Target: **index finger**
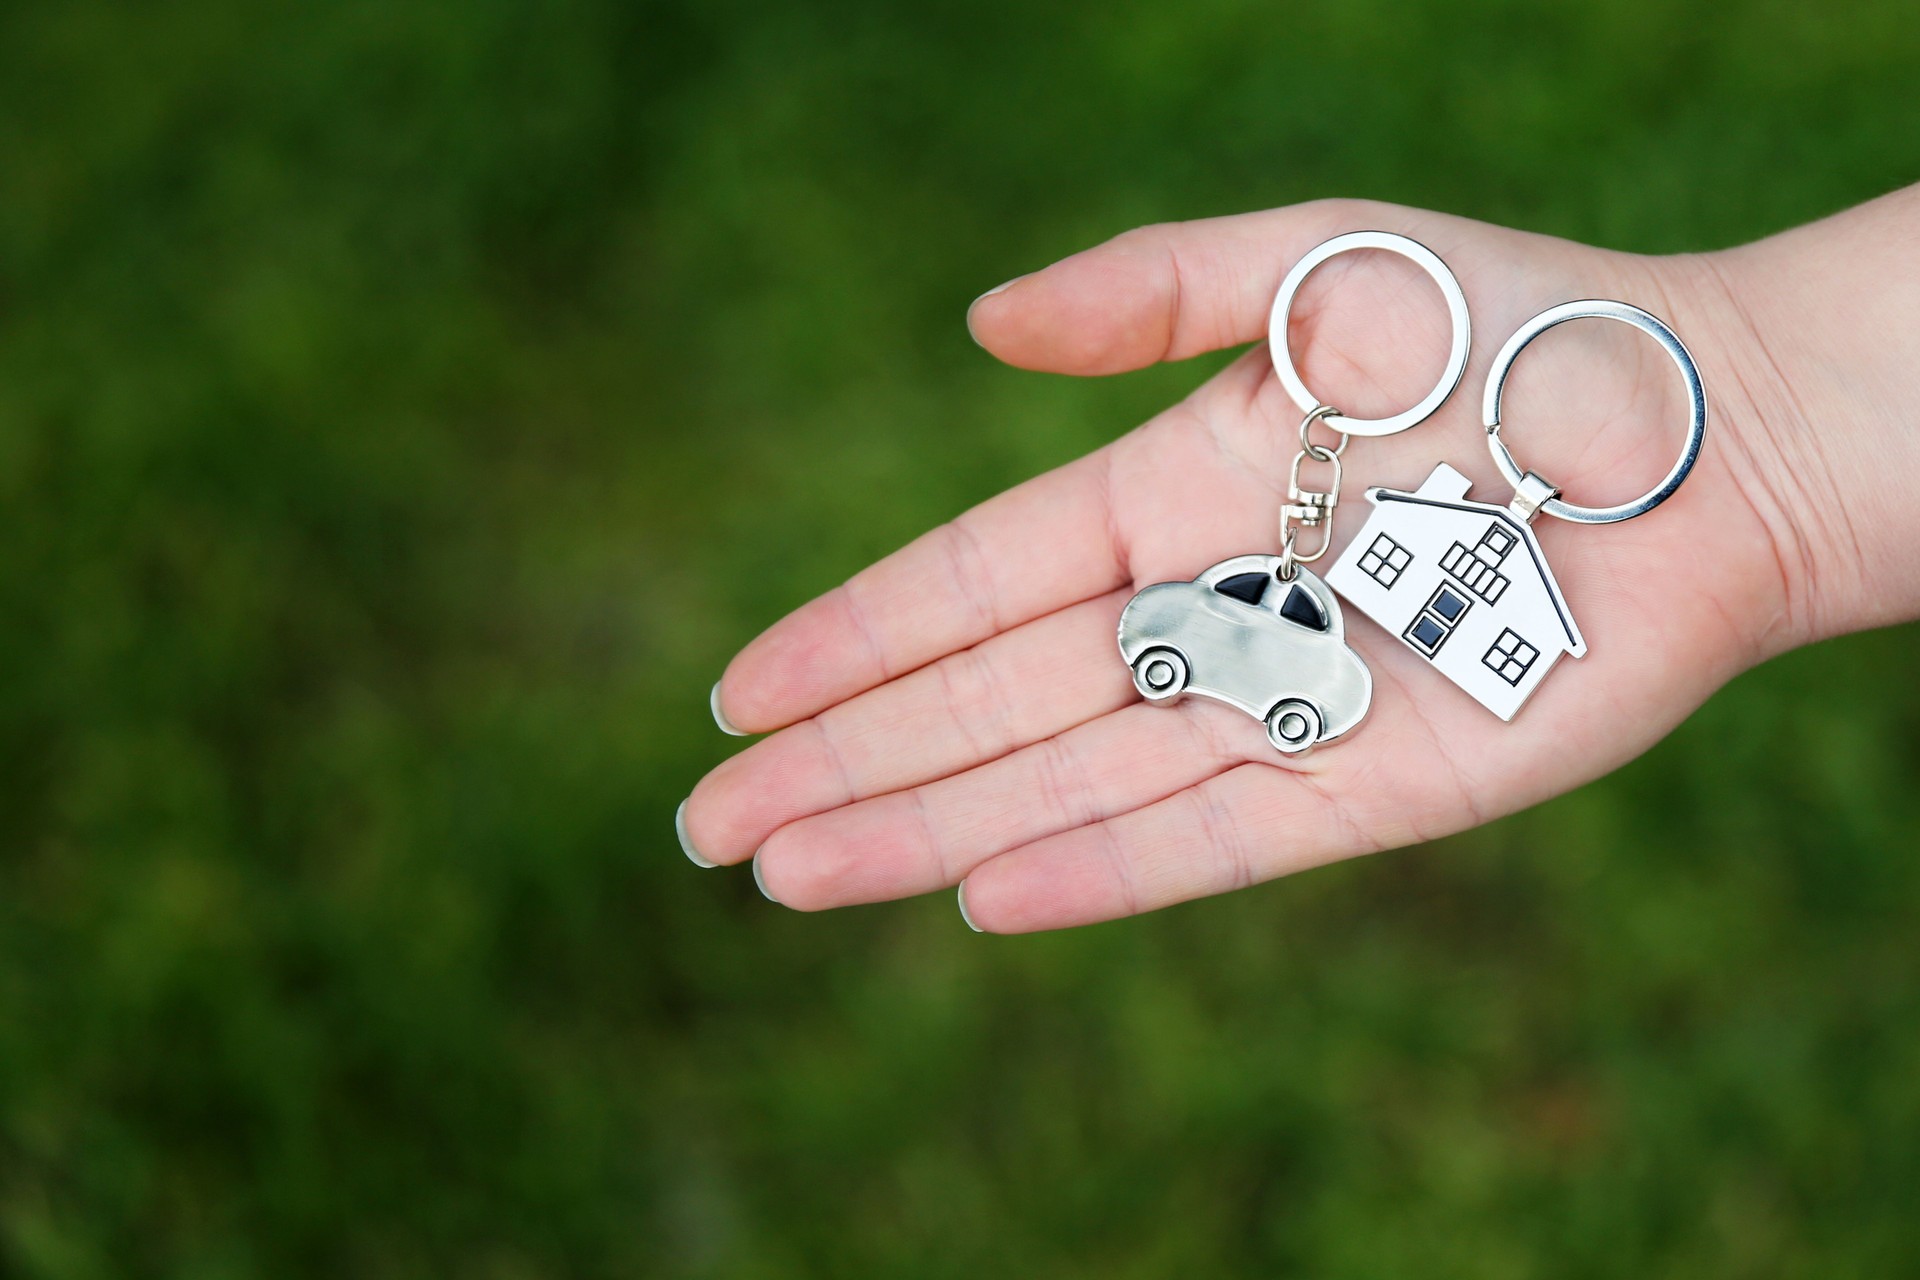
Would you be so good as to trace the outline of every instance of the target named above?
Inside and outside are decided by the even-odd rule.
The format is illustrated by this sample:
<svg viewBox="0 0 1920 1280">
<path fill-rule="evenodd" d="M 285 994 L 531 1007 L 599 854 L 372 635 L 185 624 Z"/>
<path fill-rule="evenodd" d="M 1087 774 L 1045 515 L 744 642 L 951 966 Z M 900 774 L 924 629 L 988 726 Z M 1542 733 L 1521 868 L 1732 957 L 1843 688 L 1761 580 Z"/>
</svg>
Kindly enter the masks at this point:
<svg viewBox="0 0 1920 1280">
<path fill-rule="evenodd" d="M 744 732 L 766 732 L 797 722 L 843 700 L 1015 626 L 1114 589 L 1127 581 L 1126 558 L 1110 495 L 1112 445 L 1000 494 L 938 527 L 791 614 L 755 639 L 731 661 L 712 697 L 717 719 Z"/>
</svg>

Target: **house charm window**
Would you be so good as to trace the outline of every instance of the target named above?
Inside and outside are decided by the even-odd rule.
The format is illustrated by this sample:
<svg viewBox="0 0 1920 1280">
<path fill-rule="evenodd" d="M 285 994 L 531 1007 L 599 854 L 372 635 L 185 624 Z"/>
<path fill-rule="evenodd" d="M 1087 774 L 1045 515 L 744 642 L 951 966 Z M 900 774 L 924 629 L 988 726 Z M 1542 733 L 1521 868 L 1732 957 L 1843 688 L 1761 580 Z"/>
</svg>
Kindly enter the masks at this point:
<svg viewBox="0 0 1920 1280">
<path fill-rule="evenodd" d="M 1510 629 L 1505 629 L 1483 657 L 1483 663 L 1509 684 L 1517 686 L 1538 656 L 1538 650 Z"/>
<path fill-rule="evenodd" d="M 1470 549 L 1460 542 L 1454 542 L 1442 559 L 1442 568 L 1458 579 L 1471 591 L 1489 604 L 1496 603 L 1509 585 L 1509 580 L 1497 568 L 1517 543 L 1514 534 L 1495 522 L 1488 526 L 1476 545 Z"/>
<path fill-rule="evenodd" d="M 1437 589 L 1404 633 L 1404 638 L 1418 650 L 1430 658 L 1434 657 L 1466 613 L 1471 604 L 1463 594 L 1444 584 Z"/>
<path fill-rule="evenodd" d="M 1410 552 L 1382 533 L 1374 541 L 1360 561 L 1360 568 L 1382 586 L 1391 589 L 1411 560 Z"/>
</svg>

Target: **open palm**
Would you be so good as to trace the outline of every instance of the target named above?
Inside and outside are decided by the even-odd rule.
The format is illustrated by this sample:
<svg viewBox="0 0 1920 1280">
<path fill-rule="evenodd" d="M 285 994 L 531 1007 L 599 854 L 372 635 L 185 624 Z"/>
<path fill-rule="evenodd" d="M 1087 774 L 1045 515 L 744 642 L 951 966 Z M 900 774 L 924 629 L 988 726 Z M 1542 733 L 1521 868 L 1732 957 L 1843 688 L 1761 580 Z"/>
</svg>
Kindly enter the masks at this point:
<svg viewBox="0 0 1920 1280">
<path fill-rule="evenodd" d="M 725 865 L 752 859 L 767 895 L 801 910 L 879 900 L 958 886 L 975 927 L 1007 933 L 1099 921 L 1243 886 L 1337 859 L 1438 837 L 1516 810 L 1597 776 L 1645 749 L 1735 672 L 1791 641 L 1784 576 L 1761 498 L 1767 469 L 1742 438 L 1738 377 L 1727 373 L 1727 310 L 1710 261 L 1644 259 L 1399 207 L 1340 201 L 1132 232 L 982 298 L 970 319 L 981 345 L 1014 365 L 1072 373 L 1103 374 L 1263 339 L 1273 293 L 1289 266 L 1320 239 L 1354 229 L 1400 231 L 1434 248 L 1460 277 L 1477 338 L 1462 387 L 1427 423 L 1393 438 L 1353 440 L 1334 550 L 1365 520 L 1364 485 L 1415 486 L 1443 458 L 1475 479 L 1475 498 L 1505 501 L 1479 422 L 1479 396 L 1494 350 L 1525 319 L 1558 301 L 1599 296 L 1633 301 L 1673 323 L 1699 359 L 1714 413 L 1702 462 L 1672 501 L 1641 520 L 1593 528 L 1542 518 L 1535 527 L 1591 649 L 1583 660 L 1562 662 L 1511 725 L 1500 721 L 1353 609 L 1347 638 L 1375 673 L 1372 712 L 1349 736 L 1298 758 L 1277 755 L 1258 722 L 1204 698 L 1159 708 L 1141 703 L 1115 647 L 1115 622 L 1130 593 L 1242 553 L 1274 551 L 1299 418 L 1260 341 L 1185 400 L 1111 445 L 965 512 L 778 623 L 729 664 L 715 708 L 745 731 L 775 731 L 705 777 L 682 811 L 682 837 L 701 858 Z M 1679 451 L 1685 400 L 1663 352 L 1622 325 L 1564 325 L 1529 349 L 1508 388 L 1507 438 L 1521 460 L 1587 504 L 1613 503 L 1649 487 Z M 1448 339 L 1437 293 L 1414 268 L 1385 254 L 1337 257 L 1311 276 L 1295 305 L 1290 346 L 1307 385 L 1350 416 L 1380 416 L 1415 402 L 1438 376 Z"/>
</svg>

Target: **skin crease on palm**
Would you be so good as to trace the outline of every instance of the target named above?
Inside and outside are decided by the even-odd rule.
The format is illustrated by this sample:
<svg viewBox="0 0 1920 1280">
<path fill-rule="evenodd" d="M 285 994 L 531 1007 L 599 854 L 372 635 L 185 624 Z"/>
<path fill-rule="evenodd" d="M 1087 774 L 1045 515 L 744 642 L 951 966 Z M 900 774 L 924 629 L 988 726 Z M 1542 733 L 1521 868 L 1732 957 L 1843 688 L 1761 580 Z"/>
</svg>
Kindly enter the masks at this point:
<svg viewBox="0 0 1920 1280">
<path fill-rule="evenodd" d="M 1900 429 L 1916 306 L 1906 279 L 1920 235 L 1920 187 L 1747 247 L 1708 255 L 1644 258 L 1397 206 L 1341 200 L 1130 232 L 981 297 L 968 320 L 981 347 L 1019 367 L 1096 376 L 1251 342 L 1253 346 L 1184 400 L 1103 449 L 988 500 L 783 619 L 734 657 L 715 693 L 716 711 L 744 731 L 769 733 L 702 779 L 681 812 L 683 842 L 709 863 L 748 862 L 771 899 L 805 911 L 961 887 L 962 909 L 979 930 L 1014 933 L 1104 921 L 1467 829 L 1573 788 L 1642 753 L 1736 673 L 1793 645 L 1914 615 L 1920 578 L 1890 474 L 1920 475 L 1920 447 Z M 1365 228 L 1410 234 L 1446 259 L 1469 299 L 1475 341 L 1462 385 L 1431 419 L 1397 437 L 1353 439 L 1333 550 L 1366 520 L 1365 486 L 1413 487 L 1441 459 L 1473 477 L 1475 498 L 1506 501 L 1477 416 L 1489 363 L 1508 334 L 1546 306 L 1586 296 L 1632 301 L 1670 322 L 1697 358 L 1710 403 L 1706 449 L 1686 485 L 1651 515 L 1599 528 L 1542 518 L 1534 526 L 1591 647 L 1585 659 L 1561 661 L 1513 723 L 1502 723 L 1352 608 L 1347 639 L 1375 673 L 1371 714 L 1348 736 L 1298 758 L 1277 755 L 1258 722 L 1202 697 L 1149 707 L 1134 692 L 1113 640 L 1119 610 L 1138 587 L 1192 575 L 1229 555 L 1272 551 L 1300 414 L 1275 379 L 1264 339 L 1271 299 L 1290 264 L 1325 237 Z M 1527 349 L 1508 388 L 1504 436 L 1521 461 L 1590 506 L 1621 501 L 1652 486 L 1680 449 L 1685 397 L 1670 363 L 1651 341 L 1624 326 L 1591 320 L 1559 327 Z M 1314 272 L 1297 298 L 1289 339 L 1306 384 L 1350 416 L 1382 416 L 1424 395 L 1443 365 L 1448 335 L 1437 289 L 1406 261 L 1372 251 L 1338 257 Z"/>
</svg>

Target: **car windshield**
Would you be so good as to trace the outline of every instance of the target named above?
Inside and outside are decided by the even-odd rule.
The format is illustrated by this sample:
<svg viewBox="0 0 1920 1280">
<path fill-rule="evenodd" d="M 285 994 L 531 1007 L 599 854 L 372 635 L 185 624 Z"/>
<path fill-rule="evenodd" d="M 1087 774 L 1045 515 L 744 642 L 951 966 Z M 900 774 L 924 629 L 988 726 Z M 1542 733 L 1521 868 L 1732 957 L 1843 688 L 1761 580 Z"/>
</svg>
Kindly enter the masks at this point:
<svg viewBox="0 0 1920 1280">
<path fill-rule="evenodd" d="M 1312 630 L 1324 632 L 1328 629 L 1328 617 L 1319 600 L 1306 588 L 1296 583 L 1288 592 L 1279 610 L 1280 615 L 1290 621 Z"/>
</svg>

